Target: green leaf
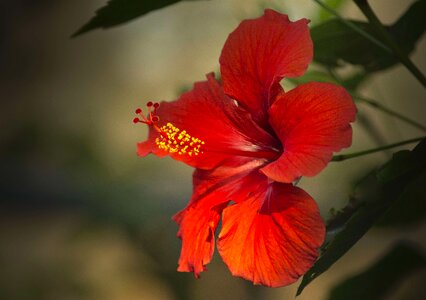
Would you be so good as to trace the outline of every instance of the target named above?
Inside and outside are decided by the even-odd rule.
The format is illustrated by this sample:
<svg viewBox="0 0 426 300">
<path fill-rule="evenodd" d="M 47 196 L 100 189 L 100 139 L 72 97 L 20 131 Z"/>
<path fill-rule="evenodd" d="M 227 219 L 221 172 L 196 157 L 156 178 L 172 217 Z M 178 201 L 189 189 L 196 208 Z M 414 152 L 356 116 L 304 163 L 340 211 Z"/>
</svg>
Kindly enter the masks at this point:
<svg viewBox="0 0 426 300">
<path fill-rule="evenodd" d="M 426 202 L 426 159 L 425 155 L 426 151 L 426 144 L 421 144 L 413 151 L 400 151 L 394 155 L 392 164 L 387 164 L 381 168 L 377 174 L 378 181 L 387 182 L 393 180 L 410 173 L 419 174 L 414 176 L 412 181 L 408 183 L 400 195 L 395 202 L 385 214 L 377 225 L 382 226 L 405 226 L 414 224 L 424 219 L 426 215 L 426 205 L 423 204 Z M 420 169 L 420 173 L 416 172 Z"/>
<path fill-rule="evenodd" d="M 391 34 L 395 37 L 396 41 L 402 42 L 401 46 L 408 54 L 414 50 L 415 42 L 422 36 L 425 31 L 426 27 L 426 20 L 425 16 L 426 12 L 426 0 L 418 0 L 412 4 L 408 10 L 403 14 L 395 24 L 390 27 Z"/>
<path fill-rule="evenodd" d="M 315 70 L 310 70 L 306 72 L 306 73 L 299 77 L 293 78 L 286 78 L 286 81 L 289 81 L 296 85 L 304 84 L 315 81 L 316 82 L 325 82 L 337 84 L 342 85 L 347 89 L 351 91 L 355 91 L 368 77 L 367 73 L 361 72 L 350 74 L 345 78 L 340 78 L 341 82 L 337 81 L 337 78 L 332 77 L 330 74 L 323 71 Z"/>
<path fill-rule="evenodd" d="M 337 67 L 341 64 L 341 60 L 351 64 L 364 66 L 368 70 L 379 69 L 385 63 L 383 60 L 388 58 L 389 54 L 374 44 L 357 32 L 348 27 L 336 19 L 334 19 L 312 28 L 311 33 L 314 46 L 314 61 L 329 67 Z M 356 21 L 350 21 L 354 24 L 371 35 L 375 35 L 373 29 L 369 27 L 368 23 Z"/>
<path fill-rule="evenodd" d="M 141 0 L 109 0 L 107 4 L 96 11 L 96 15 L 87 23 L 71 36 L 74 37 L 95 29 L 102 28 L 104 29 L 119 25 L 132 20 L 150 12 L 173 4 L 182 1 L 180 0 L 157 0 L 153 1 Z"/>
<path fill-rule="evenodd" d="M 416 224 L 425 219 L 426 215 L 426 175 L 426 170 L 414 180 L 408 184 L 397 200 L 384 215 L 383 217 L 377 225 L 382 227 L 397 226 L 408 226 Z"/>
<path fill-rule="evenodd" d="M 409 172 L 413 172 L 416 170 L 422 170 L 426 165 L 426 144 L 423 139 L 423 141 L 417 145 L 413 151 L 403 150 L 398 152 L 394 154 L 392 160 L 387 163 L 380 168 L 377 173 L 377 177 L 380 182 L 385 183 L 389 182 L 398 178 Z"/>
<path fill-rule="evenodd" d="M 311 70 L 299 77 L 293 78 L 286 78 L 286 80 L 291 82 L 297 85 L 308 83 L 313 81 L 318 82 L 328 82 L 338 84 L 338 82 L 332 78 L 329 74 L 322 71 L 315 70 Z"/>
<path fill-rule="evenodd" d="M 405 242 L 401 242 L 396 245 L 381 259 L 359 274 L 345 280 L 331 290 L 328 300 L 338 300 L 342 299 L 349 300 L 372 300 L 381 299 L 401 281 L 408 275 L 416 271 L 426 267 L 426 260 L 423 252 L 415 245 Z"/>
<path fill-rule="evenodd" d="M 345 88 L 349 90 L 356 91 L 368 78 L 368 74 L 364 72 L 360 72 L 351 75 L 344 79 L 343 80 L 342 84 Z"/>
<path fill-rule="evenodd" d="M 343 5 L 346 0 L 327 0 L 323 2 L 328 6 L 336 10 L 337 10 Z M 327 11 L 323 9 L 321 9 L 319 13 L 319 17 L 320 21 L 325 21 L 331 18 L 333 15 Z"/>
<path fill-rule="evenodd" d="M 360 65 L 364 67 L 365 71 L 372 72 L 385 69 L 397 64 L 399 60 L 372 42 L 337 19 L 334 19 L 312 28 L 311 33 L 314 45 L 314 61 L 332 68 L 341 65 L 341 61 L 355 65 Z M 414 3 L 395 24 L 386 27 L 398 44 L 400 44 L 408 54 L 414 50 L 415 45 L 426 29 L 426 1 L 420 0 Z M 357 27 L 381 41 L 381 39 L 367 22 L 351 21 Z"/>
<path fill-rule="evenodd" d="M 377 171 L 372 172 L 360 181 L 349 201 L 349 205 L 345 208 L 330 221 L 327 226 L 327 243 L 323 246 L 321 255 L 315 264 L 305 275 L 297 291 L 298 296 L 307 285 L 333 265 L 339 259 L 375 224 L 400 197 L 408 187 L 415 182 L 424 171 L 426 160 L 426 139 L 424 139 L 411 151 L 401 151 L 394 155 L 392 159 Z M 416 165 L 411 164 L 414 160 L 418 161 Z M 405 168 L 406 164 L 411 167 Z"/>
</svg>

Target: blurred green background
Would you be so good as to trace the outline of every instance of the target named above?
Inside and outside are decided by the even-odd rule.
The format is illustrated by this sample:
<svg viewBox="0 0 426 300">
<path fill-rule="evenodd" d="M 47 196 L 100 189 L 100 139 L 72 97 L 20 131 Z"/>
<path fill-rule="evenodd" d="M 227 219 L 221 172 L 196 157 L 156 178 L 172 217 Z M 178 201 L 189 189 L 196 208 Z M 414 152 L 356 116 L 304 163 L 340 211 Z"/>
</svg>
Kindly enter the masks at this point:
<svg viewBox="0 0 426 300">
<path fill-rule="evenodd" d="M 0 7 L 0 299 L 97 299 L 101 300 L 168 299 L 292 299 L 298 284 L 278 289 L 255 287 L 249 282 L 232 277 L 217 254 L 200 280 L 195 280 L 192 274 L 176 272 L 181 243 L 176 237 L 177 227 L 171 219 L 173 214 L 184 207 L 191 194 L 191 169 L 168 158 L 147 157 L 143 159 L 136 157 L 136 143 L 146 138 L 146 129 L 132 123 L 134 109 L 151 100 L 175 100 L 182 89 L 203 78 L 206 73 L 219 70 L 218 59 L 225 39 L 241 20 L 261 15 L 263 7 L 275 8 L 289 15 L 292 20 L 306 17 L 318 23 L 319 7 L 312 1 L 270 1 L 218 0 L 181 3 L 152 13 L 128 24 L 105 31 L 97 30 L 74 39 L 68 38 L 106 1 L 25 0 L 3 1 Z M 346 277 L 361 271 L 377 259 L 398 238 L 415 240 L 426 247 L 426 225 L 424 221 L 420 226 L 395 229 L 373 229 L 340 261 L 308 287 L 298 299 L 327 299 L 330 289 Z M 316 178 L 302 179 L 300 185 L 318 201 L 323 215 L 326 219 L 331 208 L 339 208 L 344 205 L 353 182 L 368 169 L 384 162 L 391 154 L 386 152 L 339 163 L 333 163 Z M 377 74 L 362 86 L 362 93 L 374 98 L 420 122 L 426 121 L 425 91 L 403 67 L 398 66 Z M 355 124 L 352 152 L 425 134 L 367 107 L 359 106 L 359 112 L 368 120 L 367 125 Z M 390 294 L 388 299 L 426 299 L 426 291 L 422 285 L 426 277 L 426 271 L 410 276 Z M 370 2 L 384 23 L 392 23 L 413 1 L 381 0 Z M 426 40 L 422 38 L 412 59 L 422 70 L 426 70 Z M 362 19 L 362 15 L 349 0 L 340 9 L 347 16 Z"/>
</svg>

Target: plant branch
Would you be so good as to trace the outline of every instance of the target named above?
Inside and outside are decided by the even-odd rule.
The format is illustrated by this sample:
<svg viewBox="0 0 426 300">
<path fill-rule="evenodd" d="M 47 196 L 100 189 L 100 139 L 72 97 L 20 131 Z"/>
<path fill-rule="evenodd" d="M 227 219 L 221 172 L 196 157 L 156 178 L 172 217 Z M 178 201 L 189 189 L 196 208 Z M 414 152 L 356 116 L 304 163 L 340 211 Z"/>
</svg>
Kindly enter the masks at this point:
<svg viewBox="0 0 426 300">
<path fill-rule="evenodd" d="M 415 127 L 421 130 L 426 131 L 426 126 L 423 125 L 401 114 L 386 107 L 382 105 L 376 101 L 357 94 L 356 93 L 355 91 L 348 90 L 352 97 L 357 100 L 371 106 L 372 107 L 390 115 Z M 336 74 L 332 68 L 328 67 L 327 66 L 327 70 L 330 76 L 337 82 L 341 85 L 344 85 L 343 82 L 340 77 Z"/>
<path fill-rule="evenodd" d="M 383 25 L 369 5 L 367 0 L 354 0 L 355 3 L 363 13 L 369 21 L 372 26 L 376 31 L 376 32 L 383 40 L 387 44 L 394 54 L 400 61 L 417 79 L 425 88 L 426 86 L 426 78 L 422 72 L 418 69 L 410 59 L 407 54 L 398 44 L 389 33 Z"/>
<path fill-rule="evenodd" d="M 420 138 L 416 138 L 396 143 L 380 147 L 362 151 L 352 153 L 333 156 L 332 161 L 342 161 L 353 158 L 366 155 L 373 153 L 382 151 L 388 149 L 394 148 L 400 146 L 412 143 L 417 142 L 425 138 L 426 138 L 426 137 L 418 137 Z"/>
<path fill-rule="evenodd" d="M 403 115 L 384 106 L 374 100 L 361 96 L 353 92 L 349 91 L 349 92 L 353 98 L 372 107 L 390 115 L 415 127 L 421 130 L 426 131 L 426 126 L 423 125 Z"/>
</svg>

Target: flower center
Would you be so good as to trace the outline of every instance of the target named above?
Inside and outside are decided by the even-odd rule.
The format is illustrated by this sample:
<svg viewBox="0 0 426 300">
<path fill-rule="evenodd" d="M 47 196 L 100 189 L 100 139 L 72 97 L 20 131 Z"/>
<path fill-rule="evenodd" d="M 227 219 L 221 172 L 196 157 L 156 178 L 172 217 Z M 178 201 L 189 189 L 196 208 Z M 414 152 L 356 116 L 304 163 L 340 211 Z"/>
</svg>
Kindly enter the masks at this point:
<svg viewBox="0 0 426 300">
<path fill-rule="evenodd" d="M 180 155 L 187 155 L 191 156 L 195 155 L 196 156 L 203 152 L 201 148 L 205 143 L 205 142 L 195 137 L 193 137 L 184 130 L 182 131 L 171 123 L 167 123 L 167 124 L 161 127 L 160 129 L 162 133 L 165 133 L 166 137 L 162 134 L 159 138 L 156 138 L 155 142 L 158 148 L 167 151 L 171 153 L 176 153 Z"/>
<path fill-rule="evenodd" d="M 150 101 L 146 104 L 148 112 L 147 116 L 144 115 L 142 109 L 138 108 L 135 112 L 139 117 L 134 118 L 133 123 L 143 123 L 153 127 L 160 135 L 160 136 L 155 139 L 155 143 L 159 149 L 166 151 L 172 154 L 174 153 L 181 155 L 196 156 L 203 153 L 203 146 L 205 142 L 197 138 L 192 136 L 184 130 L 178 128 L 169 122 L 160 128 L 156 123 L 161 119 L 156 114 L 160 104 L 158 103 L 154 103 Z"/>
</svg>

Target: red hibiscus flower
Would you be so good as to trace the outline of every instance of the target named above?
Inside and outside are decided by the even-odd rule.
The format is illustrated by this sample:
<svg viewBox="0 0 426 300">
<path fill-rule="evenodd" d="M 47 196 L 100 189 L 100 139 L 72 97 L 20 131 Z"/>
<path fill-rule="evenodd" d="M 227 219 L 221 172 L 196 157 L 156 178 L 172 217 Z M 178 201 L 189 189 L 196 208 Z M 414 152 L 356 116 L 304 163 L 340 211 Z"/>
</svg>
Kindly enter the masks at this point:
<svg viewBox="0 0 426 300">
<path fill-rule="evenodd" d="M 315 202 L 306 192 L 291 183 L 300 177 L 317 175 L 332 158 L 333 153 L 351 145 L 352 133 L 350 122 L 354 122 L 356 110 L 350 96 L 343 88 L 327 83 L 310 83 L 301 85 L 285 93 L 279 83 L 282 78 L 301 76 L 311 61 L 313 49 L 306 19 L 291 23 L 287 16 L 267 9 L 263 16 L 257 19 L 243 21 L 226 41 L 220 59 L 222 84 L 209 73 L 206 81 L 196 83 L 191 91 L 184 93 L 176 102 L 148 103 L 148 116 L 139 109 L 135 112 L 141 116 L 133 121 L 149 125 L 149 138 L 138 145 L 138 155 L 144 156 L 150 153 L 160 156 L 169 155 L 196 168 L 193 177 L 193 194 L 188 206 L 173 218 L 181 226 L 178 235 L 183 241 L 178 271 L 193 272 L 197 278 L 210 261 L 214 250 L 215 231 L 222 216 L 222 226 L 217 241 L 218 250 L 232 274 L 266 286 L 277 287 L 293 283 L 310 268 L 316 259 L 325 234 L 325 226 Z"/>
</svg>

